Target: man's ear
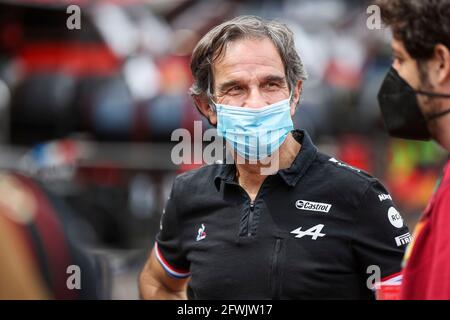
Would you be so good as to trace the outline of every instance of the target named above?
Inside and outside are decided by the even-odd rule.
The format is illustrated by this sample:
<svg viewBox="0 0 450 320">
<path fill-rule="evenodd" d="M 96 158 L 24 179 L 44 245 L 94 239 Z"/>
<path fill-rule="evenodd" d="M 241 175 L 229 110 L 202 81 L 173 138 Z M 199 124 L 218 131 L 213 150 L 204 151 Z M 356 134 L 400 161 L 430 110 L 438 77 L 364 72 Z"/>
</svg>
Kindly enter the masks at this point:
<svg viewBox="0 0 450 320">
<path fill-rule="evenodd" d="M 442 86 L 450 80 L 450 50 L 444 44 L 439 44 L 435 46 L 434 53 L 434 62 L 432 68 L 436 69 L 434 71 L 436 75 L 436 79 L 437 85 Z"/>
<path fill-rule="evenodd" d="M 210 105 L 210 103 L 209 98 L 203 95 L 199 96 L 195 95 L 191 97 L 194 99 L 194 103 L 197 108 L 198 111 L 205 117 L 206 117 L 211 125 L 216 126 L 217 124 L 217 115 L 213 108 Z"/>
<path fill-rule="evenodd" d="M 302 84 L 303 84 L 302 80 L 299 80 L 294 88 L 292 93 L 293 97 L 292 100 L 290 114 L 291 112 L 291 117 L 294 117 L 297 106 L 300 100 L 300 98 L 302 90 Z"/>
</svg>

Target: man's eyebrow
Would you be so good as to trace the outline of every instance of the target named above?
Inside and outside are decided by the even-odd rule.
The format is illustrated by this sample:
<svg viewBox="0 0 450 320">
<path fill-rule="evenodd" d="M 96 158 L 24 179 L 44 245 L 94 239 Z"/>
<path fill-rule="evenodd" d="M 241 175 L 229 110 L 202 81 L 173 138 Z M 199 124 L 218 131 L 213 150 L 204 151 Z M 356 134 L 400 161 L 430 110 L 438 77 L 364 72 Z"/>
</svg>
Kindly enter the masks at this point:
<svg viewBox="0 0 450 320">
<path fill-rule="evenodd" d="M 263 78 L 263 82 L 270 82 L 285 83 L 286 79 L 284 76 L 270 75 L 267 76 Z"/>
<path fill-rule="evenodd" d="M 220 92 L 224 92 L 228 90 L 230 88 L 237 85 L 240 86 L 244 86 L 244 84 L 238 80 L 230 80 L 218 85 L 218 89 Z M 265 83 L 272 82 L 280 83 L 285 83 L 286 79 L 284 76 L 273 75 L 264 76 L 261 82 Z"/>
</svg>

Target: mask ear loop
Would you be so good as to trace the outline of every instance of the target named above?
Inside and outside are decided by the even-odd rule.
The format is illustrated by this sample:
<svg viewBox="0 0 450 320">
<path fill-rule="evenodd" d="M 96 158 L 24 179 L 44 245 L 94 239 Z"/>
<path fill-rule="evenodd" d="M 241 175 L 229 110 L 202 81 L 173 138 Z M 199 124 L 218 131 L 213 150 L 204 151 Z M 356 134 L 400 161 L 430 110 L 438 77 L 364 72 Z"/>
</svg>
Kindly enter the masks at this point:
<svg viewBox="0 0 450 320">
<path fill-rule="evenodd" d="M 208 95 L 208 100 L 209 100 L 208 104 L 211 109 L 216 113 L 217 113 L 216 103 L 214 101 L 211 96 Z"/>
<path fill-rule="evenodd" d="M 419 90 L 413 90 L 416 94 L 429 96 L 435 98 L 450 98 L 450 95 L 446 94 L 431 92 Z"/>
<path fill-rule="evenodd" d="M 299 94 L 299 98 L 295 106 L 294 112 L 294 116 L 296 114 L 299 107 L 299 106 L 301 99 L 302 95 L 301 94 L 302 91 L 300 90 Z M 294 103 L 293 96 L 293 91 L 291 91 L 289 99 L 289 105 L 291 106 L 292 103 Z"/>
<path fill-rule="evenodd" d="M 450 113 L 450 109 L 446 109 L 448 110 L 445 110 L 441 112 L 436 113 L 436 114 L 431 115 L 427 117 L 426 116 L 426 121 L 430 121 L 445 115 L 449 113 Z"/>
<path fill-rule="evenodd" d="M 292 103 L 293 102 L 292 98 L 293 100 L 293 92 L 291 89 L 289 97 L 288 100 L 289 98 L 289 103 Z"/>
<path fill-rule="evenodd" d="M 211 85 L 210 78 L 210 74 L 208 74 L 208 86 L 206 94 L 209 101 L 208 100 L 208 104 L 212 110 L 216 113 L 217 113 L 217 111 L 216 104 L 213 98 L 213 96 L 211 92 L 210 85 Z"/>
<path fill-rule="evenodd" d="M 209 101 L 208 104 L 213 111 L 217 114 L 217 109 L 216 104 L 213 98 L 213 94 L 211 93 L 210 86 L 211 82 L 210 81 L 210 76 L 208 73 L 208 86 L 206 94 Z M 223 147 L 223 163 L 229 163 L 227 159 L 228 152 L 227 151 L 227 146 L 225 140 L 226 139 L 222 139 Z M 233 159 L 230 161 L 234 161 L 234 159 Z"/>
<path fill-rule="evenodd" d="M 450 95 L 446 94 L 430 92 L 418 90 L 415 90 L 415 93 L 420 95 L 424 95 L 428 96 L 432 98 L 450 98 Z M 443 111 L 427 116 L 425 120 L 427 121 L 427 122 L 435 119 L 450 113 L 450 109 L 448 109 Z"/>
</svg>

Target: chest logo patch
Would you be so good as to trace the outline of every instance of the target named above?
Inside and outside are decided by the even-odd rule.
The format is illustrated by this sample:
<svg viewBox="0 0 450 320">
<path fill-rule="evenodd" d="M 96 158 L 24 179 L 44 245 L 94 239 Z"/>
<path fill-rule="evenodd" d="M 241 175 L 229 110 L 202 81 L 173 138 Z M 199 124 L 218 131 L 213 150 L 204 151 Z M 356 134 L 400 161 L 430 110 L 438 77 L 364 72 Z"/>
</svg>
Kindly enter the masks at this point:
<svg viewBox="0 0 450 320">
<path fill-rule="evenodd" d="M 306 230 L 302 231 L 302 227 L 300 227 L 290 232 L 290 233 L 295 234 L 296 234 L 295 238 L 301 238 L 305 236 L 311 236 L 312 238 L 312 240 L 317 240 L 318 237 L 323 237 L 327 234 L 321 232 L 324 227 L 324 225 L 323 224 L 319 224 L 317 225 L 312 227 Z"/>
<path fill-rule="evenodd" d="M 206 228 L 204 224 L 201 224 L 201 226 L 198 230 L 196 241 L 198 241 L 202 240 L 206 238 L 206 234 L 205 230 Z"/>
<path fill-rule="evenodd" d="M 316 202 L 309 201 L 305 200 L 297 200 L 295 204 L 295 207 L 300 210 L 311 211 L 313 211 L 327 213 L 329 212 L 332 206 L 331 204 Z"/>
</svg>

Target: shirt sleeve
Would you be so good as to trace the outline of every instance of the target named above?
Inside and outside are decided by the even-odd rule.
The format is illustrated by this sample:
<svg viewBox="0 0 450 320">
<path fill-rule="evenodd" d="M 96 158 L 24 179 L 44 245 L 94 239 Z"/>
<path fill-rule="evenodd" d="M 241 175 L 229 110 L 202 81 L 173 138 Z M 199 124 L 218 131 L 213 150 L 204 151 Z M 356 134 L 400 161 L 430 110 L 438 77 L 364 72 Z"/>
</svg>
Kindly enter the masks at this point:
<svg viewBox="0 0 450 320">
<path fill-rule="evenodd" d="M 354 227 L 353 242 L 353 247 L 356 253 L 357 259 L 361 263 L 364 273 L 368 273 L 367 269 L 379 268 L 381 282 L 397 283 L 401 282 L 401 264 L 406 247 L 411 240 L 411 235 L 391 197 L 382 184 L 377 181 L 370 183 L 361 200 L 357 214 L 357 219 Z"/>
<path fill-rule="evenodd" d="M 429 214 L 426 230 L 421 231 L 415 240 L 415 244 L 409 261 L 406 268 L 409 270 L 409 290 L 415 290 L 416 296 L 425 297 L 418 299 L 450 300 L 450 258 L 449 234 L 450 216 L 450 185 L 447 181 L 446 185 L 441 187 L 434 203 L 432 203 L 430 215 Z"/>
<path fill-rule="evenodd" d="M 169 275 L 175 278 L 185 278 L 190 276 L 189 268 L 190 266 L 189 262 L 186 257 L 186 254 L 182 247 L 182 241 L 181 222 L 178 216 L 176 193 L 176 180 L 175 180 L 169 197 L 164 208 L 160 223 L 160 230 L 156 236 L 155 247 L 155 254 L 157 259 L 168 274 Z"/>
</svg>

